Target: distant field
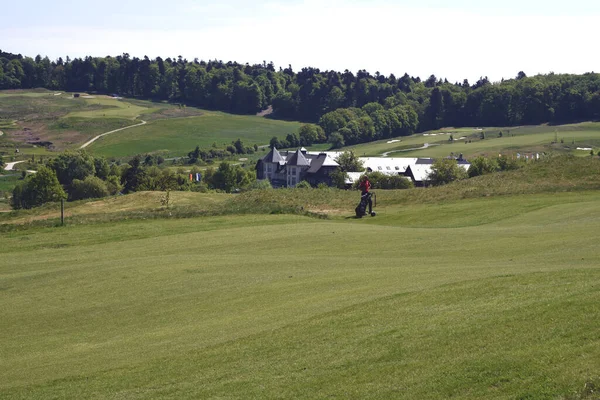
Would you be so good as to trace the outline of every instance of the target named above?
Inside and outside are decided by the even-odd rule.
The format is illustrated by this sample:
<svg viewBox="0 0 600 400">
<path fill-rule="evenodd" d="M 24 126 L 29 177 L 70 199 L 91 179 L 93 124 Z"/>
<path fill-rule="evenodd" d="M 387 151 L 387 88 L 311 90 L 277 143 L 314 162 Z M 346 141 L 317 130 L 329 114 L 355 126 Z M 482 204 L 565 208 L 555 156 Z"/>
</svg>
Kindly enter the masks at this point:
<svg viewBox="0 0 600 400">
<path fill-rule="evenodd" d="M 274 120 L 253 116 L 245 116 L 206 111 L 202 116 L 154 121 L 143 126 L 134 128 L 101 138 L 89 149 L 93 153 L 110 157 L 119 157 L 143 153 L 152 153 L 159 152 L 167 156 L 179 156 L 187 154 L 197 145 L 207 149 L 215 142 L 220 149 L 240 137 L 247 147 L 254 144 L 263 145 L 268 144 L 272 137 L 284 138 L 288 133 L 297 133 L 301 123 Z"/>
<path fill-rule="evenodd" d="M 597 319 L 600 301 L 600 254 L 597 249 L 600 226 L 600 192 L 585 192 L 488 197 L 424 204 L 381 201 L 377 218 L 352 220 L 352 208 L 328 221 L 292 215 L 234 215 L 169 220 L 164 209 L 159 219 L 94 223 L 75 219 L 64 228 L 33 227 L 0 232 L 0 399 L 41 398 L 163 398 L 182 399 L 213 398 L 507 399 L 584 399 L 585 384 L 600 384 L 600 332 Z M 77 203 L 77 209 L 127 210 L 160 208 L 157 196 L 140 193 L 99 202 Z M 238 196 L 190 193 L 174 201 L 203 208 Z M 327 191 L 314 191 L 316 197 L 327 197 Z"/>
<path fill-rule="evenodd" d="M 92 152 L 110 157 L 129 156 L 140 153 L 160 153 L 171 156 L 183 156 L 198 145 L 208 148 L 215 142 L 220 147 L 242 137 L 246 145 L 266 145 L 273 136 L 283 138 L 289 133 L 298 131 L 300 123 L 273 120 L 261 117 L 234 115 L 171 104 L 132 99 L 117 99 L 102 95 L 82 95 L 75 99 L 72 94 L 39 90 L 33 91 L 0 91 L 0 129 L 5 133 L 0 139 L 0 150 L 11 154 L 17 146 L 23 154 L 53 154 L 46 149 L 61 150 L 77 147 L 96 135 L 138 123 L 141 119 L 147 121 L 148 125 L 105 137 L 88 148 Z"/>
<path fill-rule="evenodd" d="M 583 123 L 578 124 L 555 126 L 535 126 L 500 128 L 485 128 L 480 131 L 470 128 L 451 128 L 404 137 L 380 141 L 348 147 L 360 155 L 377 156 L 387 152 L 389 157 L 441 157 L 448 156 L 451 152 L 469 157 L 480 155 L 496 155 L 500 153 L 513 153 L 542 152 L 546 151 L 565 152 L 583 156 L 589 155 L 589 151 L 576 150 L 577 147 L 591 147 L 596 151 L 600 149 L 600 123 Z M 431 146 L 425 149 L 409 150 L 422 147 L 426 143 Z M 481 132 L 485 133 L 486 137 L 483 141 L 479 137 Z M 449 142 L 450 133 L 453 137 L 455 142 Z M 498 137 L 499 131 L 503 131 L 503 137 Z M 401 140 L 393 143 L 386 143 L 393 140 Z M 557 143 L 550 144 L 557 139 Z"/>
</svg>

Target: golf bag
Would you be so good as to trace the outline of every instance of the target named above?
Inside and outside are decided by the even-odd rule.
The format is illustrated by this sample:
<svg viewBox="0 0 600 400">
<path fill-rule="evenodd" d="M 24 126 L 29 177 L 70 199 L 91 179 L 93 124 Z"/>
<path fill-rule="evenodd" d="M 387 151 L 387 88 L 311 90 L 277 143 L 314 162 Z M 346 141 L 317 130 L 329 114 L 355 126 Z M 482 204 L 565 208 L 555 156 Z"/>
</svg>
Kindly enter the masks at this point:
<svg viewBox="0 0 600 400">
<path fill-rule="evenodd" d="M 361 195 L 361 199 L 359 204 L 358 205 L 355 209 L 356 217 L 358 218 L 362 218 L 365 214 L 366 216 L 366 211 L 369 201 L 372 197 L 372 193 L 368 192 Z M 375 213 L 371 212 L 371 214 L 373 217 Z"/>
</svg>

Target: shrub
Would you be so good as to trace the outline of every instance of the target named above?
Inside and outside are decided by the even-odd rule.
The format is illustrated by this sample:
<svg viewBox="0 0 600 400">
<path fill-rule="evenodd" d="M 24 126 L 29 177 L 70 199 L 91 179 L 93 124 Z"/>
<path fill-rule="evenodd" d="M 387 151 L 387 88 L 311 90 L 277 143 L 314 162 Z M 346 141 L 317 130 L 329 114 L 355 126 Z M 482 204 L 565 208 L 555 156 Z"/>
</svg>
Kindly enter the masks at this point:
<svg viewBox="0 0 600 400">
<path fill-rule="evenodd" d="M 397 175 L 387 175 L 380 172 L 373 172 L 365 174 L 368 178 L 371 183 L 371 187 L 374 189 L 406 189 L 414 187 L 414 184 L 410 180 L 403 176 Z M 359 185 L 357 181 L 353 186 L 354 189 L 357 189 Z"/>
<path fill-rule="evenodd" d="M 443 185 L 457 180 L 466 179 L 468 175 L 467 173 L 462 167 L 458 166 L 457 161 L 453 159 L 438 159 L 433 164 L 430 173 L 428 177 L 428 181 L 431 185 L 436 186 Z"/>
<path fill-rule="evenodd" d="M 69 200 L 78 200 L 94 198 L 100 198 L 105 197 L 109 195 L 109 191 L 105 182 L 98 178 L 93 176 L 88 176 L 84 181 L 76 179 L 73 181 L 69 195 Z"/>
<path fill-rule="evenodd" d="M 516 170 L 520 168 L 521 168 L 522 164 L 518 160 L 504 156 L 502 156 L 498 158 L 497 162 L 498 166 L 501 171 Z"/>
<path fill-rule="evenodd" d="M 475 158 L 471 160 L 471 164 L 467 172 L 469 177 L 474 177 L 494 172 L 498 171 L 500 168 L 495 160 L 480 156 Z"/>
<path fill-rule="evenodd" d="M 308 182 L 304 180 L 300 182 L 296 185 L 296 188 L 301 189 L 308 189 L 312 188 L 312 187 L 309 182 Z"/>
</svg>

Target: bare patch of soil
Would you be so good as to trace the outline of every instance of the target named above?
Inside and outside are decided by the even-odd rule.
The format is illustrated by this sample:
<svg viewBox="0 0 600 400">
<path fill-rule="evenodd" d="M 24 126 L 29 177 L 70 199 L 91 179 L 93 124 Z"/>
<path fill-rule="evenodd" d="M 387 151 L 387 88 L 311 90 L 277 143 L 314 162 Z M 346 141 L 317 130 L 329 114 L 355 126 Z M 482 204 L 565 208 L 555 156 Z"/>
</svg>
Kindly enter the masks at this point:
<svg viewBox="0 0 600 400">
<path fill-rule="evenodd" d="M 273 113 L 273 108 L 270 104 L 267 109 L 263 110 L 260 112 L 256 114 L 256 115 L 260 117 L 264 117 Z"/>
</svg>

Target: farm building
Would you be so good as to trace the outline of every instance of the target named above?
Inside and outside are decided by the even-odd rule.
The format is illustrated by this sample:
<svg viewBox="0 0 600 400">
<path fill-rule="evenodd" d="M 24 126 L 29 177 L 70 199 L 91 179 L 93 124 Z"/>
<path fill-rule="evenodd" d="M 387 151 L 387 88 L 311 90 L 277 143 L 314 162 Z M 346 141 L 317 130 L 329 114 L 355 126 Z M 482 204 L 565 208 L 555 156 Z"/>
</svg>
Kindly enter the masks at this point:
<svg viewBox="0 0 600 400">
<path fill-rule="evenodd" d="M 258 179 L 269 179 L 273 187 L 294 187 L 304 179 L 314 186 L 320 183 L 332 184 L 331 173 L 340 165 L 335 161 L 342 152 L 309 152 L 303 148 L 291 152 L 285 151 L 280 152 L 274 147 L 267 155 L 258 161 L 256 168 Z M 358 157 L 365 167 L 363 171 L 348 172 L 345 181 L 348 186 L 353 185 L 365 172 L 378 172 L 387 175 L 399 175 L 409 177 L 416 186 L 424 186 L 431 169 L 434 159 L 428 158 L 398 158 L 376 157 Z M 456 160 L 461 167 L 468 169 L 470 164 L 461 157 Z"/>
<path fill-rule="evenodd" d="M 300 182 L 304 180 L 308 181 L 312 185 L 317 185 L 320 183 L 325 183 L 329 185 L 332 183 L 330 175 L 339 165 L 327 153 L 308 153 L 304 147 L 293 152 L 284 151 L 280 152 L 274 147 L 266 156 L 259 160 L 256 166 L 257 176 L 258 179 L 268 179 L 274 187 L 294 187 Z"/>
</svg>

